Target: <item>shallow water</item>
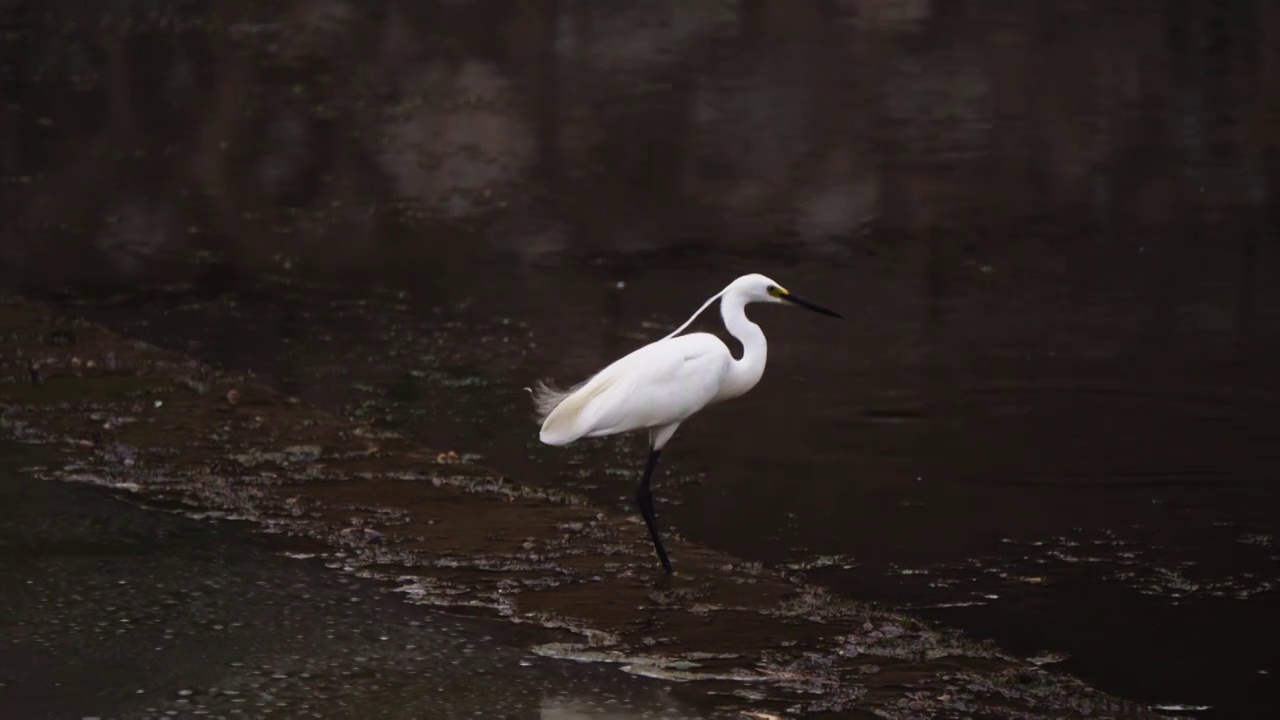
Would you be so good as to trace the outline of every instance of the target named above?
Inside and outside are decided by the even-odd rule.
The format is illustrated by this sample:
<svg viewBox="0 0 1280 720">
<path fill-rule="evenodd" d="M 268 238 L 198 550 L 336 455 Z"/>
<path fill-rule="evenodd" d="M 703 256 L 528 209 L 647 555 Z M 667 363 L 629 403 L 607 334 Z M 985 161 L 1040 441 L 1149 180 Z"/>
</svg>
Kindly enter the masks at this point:
<svg viewBox="0 0 1280 720">
<path fill-rule="evenodd" d="M 74 308 L 143 337 L 241 368 L 311 402 L 405 429 L 439 449 L 474 455 L 524 483 L 571 488 L 628 513 L 642 449 L 638 440 L 594 442 L 570 451 L 539 447 L 523 388 L 542 375 L 572 383 L 634 346 L 662 335 L 739 272 L 758 271 L 847 314 L 843 323 L 769 307 L 754 311 L 771 340 L 767 377 L 750 395 L 686 424 L 664 457 L 657 512 L 673 532 L 748 560 L 810 568 L 810 576 L 850 596 L 912 607 L 1144 702 L 1212 706 L 1202 717 L 1271 717 L 1277 708 L 1277 488 L 1280 316 L 1276 293 L 1277 55 L 1267 38 L 1280 16 L 1268 3 L 1142 2 L 1115 8 L 1067 3 L 889 2 L 661 4 L 623 3 L 605 12 L 577 2 L 405 4 L 330 1 L 286 12 L 274 4 L 117 7 L 110 16 L 69 3 L 5 3 L 10 103 L 4 112 L 4 267 L 8 285 L 39 290 L 64 282 Z M 318 289 L 300 281 L 303 270 L 329 276 L 336 287 Z"/>
<path fill-rule="evenodd" d="M 774 345 L 766 380 L 751 395 L 686 424 L 668 450 L 658 492 L 660 520 L 682 536 L 751 560 L 809 570 L 809 576 L 850 596 L 910 607 L 1027 655 L 1039 654 L 1103 687 L 1150 703 L 1208 705 L 1228 718 L 1271 703 L 1277 607 L 1275 525 L 1278 495 L 1267 469 L 1274 466 L 1277 428 L 1263 409 L 1274 404 L 1275 382 L 1250 372 L 1250 358 L 1235 356 L 1231 365 L 1109 350 L 1105 332 L 1092 334 L 1087 356 L 1061 337 L 1053 351 L 1017 362 L 981 350 L 944 355 L 952 362 L 901 361 L 901 355 L 853 360 L 857 347 L 885 347 L 868 337 L 875 322 L 851 323 L 849 348 L 834 347 L 825 317 L 781 319 L 782 309 L 757 311 Z M 638 340 L 601 333 L 600 347 L 562 359 L 535 319 L 513 322 L 474 297 L 451 292 L 466 308 L 434 312 L 392 292 L 363 300 L 282 284 L 271 294 L 194 302 L 177 312 L 172 301 L 95 303 L 90 311 L 144 336 L 200 351 L 233 367 L 247 367 L 305 399 L 408 430 L 436 448 L 468 452 L 524 482 L 571 490 L 630 513 L 634 479 L 643 441 L 598 441 L 568 451 L 539 447 L 523 385 L 545 368 L 589 368 Z M 631 326 L 653 338 L 684 319 L 648 310 L 660 294 L 633 279 L 618 295 L 616 334 Z M 842 290 L 817 270 L 796 269 L 792 287 L 829 288 L 818 296 L 838 307 L 849 307 L 857 290 Z M 272 319 L 301 311 L 294 340 L 270 344 Z M 557 284 L 568 298 L 585 294 L 591 285 L 564 275 Z M 591 306 L 565 303 L 565 313 L 591 324 Z M 677 269 L 652 285 L 692 286 Z M 1218 652 L 1229 637 L 1233 652 Z"/>
</svg>

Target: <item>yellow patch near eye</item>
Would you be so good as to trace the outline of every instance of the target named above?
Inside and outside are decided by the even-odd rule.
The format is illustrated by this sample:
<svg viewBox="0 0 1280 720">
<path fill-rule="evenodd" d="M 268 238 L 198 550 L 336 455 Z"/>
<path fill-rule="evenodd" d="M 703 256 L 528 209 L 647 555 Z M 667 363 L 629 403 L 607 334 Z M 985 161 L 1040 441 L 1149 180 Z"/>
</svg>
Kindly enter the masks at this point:
<svg viewBox="0 0 1280 720">
<path fill-rule="evenodd" d="M 772 296 L 777 297 L 782 297 L 790 293 L 786 290 L 777 286 L 772 286 L 768 289 L 768 293 Z"/>
</svg>

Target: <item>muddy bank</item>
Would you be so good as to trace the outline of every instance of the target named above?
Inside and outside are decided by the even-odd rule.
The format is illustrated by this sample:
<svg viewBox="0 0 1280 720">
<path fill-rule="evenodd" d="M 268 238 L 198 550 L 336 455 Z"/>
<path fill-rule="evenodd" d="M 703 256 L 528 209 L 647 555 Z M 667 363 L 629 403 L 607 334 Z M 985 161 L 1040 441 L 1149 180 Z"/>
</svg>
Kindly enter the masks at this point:
<svg viewBox="0 0 1280 720">
<path fill-rule="evenodd" d="M 556 639 L 557 632 L 487 620 L 425 613 L 391 594 L 377 593 L 376 582 L 290 559 L 289 539 L 252 532 L 253 523 L 215 523 L 146 508 L 136 497 L 101 488 L 29 478 L 17 468 L 47 461 L 51 448 L 0 441 L 0 608 L 0 705 L 7 720 L 57 720 L 94 717 L 127 720 L 204 717 L 400 719 L 475 717 L 620 720 L 700 720 L 711 716 L 674 698 L 657 682 L 620 673 L 606 665 L 587 666 L 531 656 L 526 647 Z"/>
<path fill-rule="evenodd" d="M 42 477 L 104 486 L 201 517 L 243 518 L 300 543 L 298 557 L 316 557 L 336 570 L 377 579 L 410 601 L 457 612 L 495 614 L 516 622 L 568 630 L 566 641 L 541 645 L 535 651 L 545 656 L 616 663 L 628 672 L 671 680 L 691 694 L 712 693 L 725 710 L 757 708 L 789 713 L 858 712 L 883 716 L 1086 717 L 1148 717 L 1151 711 L 1087 688 L 1071 678 L 918 620 L 833 596 L 796 574 L 775 572 L 672 537 L 678 575 L 669 580 L 659 576 L 639 518 L 602 512 L 579 497 L 528 488 L 488 469 L 463 462 L 448 448 L 427 449 L 396 434 L 329 415 L 238 375 L 216 372 L 196 360 L 152 347 L 25 301 L 7 298 L 0 307 L 4 346 L 0 393 L 5 438 L 57 447 L 60 459 L 34 468 Z"/>
</svg>

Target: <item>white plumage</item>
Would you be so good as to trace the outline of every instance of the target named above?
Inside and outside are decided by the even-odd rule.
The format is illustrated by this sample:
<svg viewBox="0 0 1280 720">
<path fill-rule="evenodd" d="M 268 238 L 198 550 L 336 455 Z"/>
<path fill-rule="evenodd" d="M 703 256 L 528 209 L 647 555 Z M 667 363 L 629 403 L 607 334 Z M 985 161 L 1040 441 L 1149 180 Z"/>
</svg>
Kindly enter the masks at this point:
<svg viewBox="0 0 1280 720">
<path fill-rule="evenodd" d="M 558 447 L 585 437 L 598 437 L 638 430 L 650 431 L 650 457 L 636 497 L 665 570 L 672 572 L 654 522 L 649 481 L 659 453 L 683 421 L 710 404 L 736 398 L 758 384 L 767 361 L 767 343 L 761 328 L 746 317 L 745 305 L 752 302 L 788 302 L 836 317 L 840 315 L 790 293 L 763 275 L 753 274 L 740 277 L 710 299 L 682 325 L 667 336 L 618 359 L 586 381 L 565 391 L 540 382 L 532 393 L 541 422 L 540 441 Z M 679 334 L 717 298 L 721 303 L 721 314 L 727 330 L 743 344 L 743 357 L 735 359 L 726 344 L 710 333 Z"/>
<path fill-rule="evenodd" d="M 538 397 L 539 406 L 547 408 L 540 436 L 541 441 L 550 445 L 561 446 L 583 437 L 594 437 L 665 426 L 688 417 L 714 400 L 733 361 L 727 347 L 714 335 L 699 333 L 664 340 L 641 348 L 615 362 L 572 391 L 557 393 L 546 388 Z"/>
</svg>

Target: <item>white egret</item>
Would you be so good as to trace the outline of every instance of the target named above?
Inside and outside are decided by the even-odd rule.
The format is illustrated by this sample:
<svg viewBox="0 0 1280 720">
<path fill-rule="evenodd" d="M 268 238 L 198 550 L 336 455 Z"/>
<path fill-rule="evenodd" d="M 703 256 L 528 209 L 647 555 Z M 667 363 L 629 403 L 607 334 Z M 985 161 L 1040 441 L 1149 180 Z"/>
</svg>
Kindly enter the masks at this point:
<svg viewBox="0 0 1280 720">
<path fill-rule="evenodd" d="M 638 430 L 649 431 L 649 453 L 637 493 L 637 501 L 664 570 L 669 574 L 673 571 L 656 525 L 650 482 L 662 450 L 681 423 L 704 407 L 743 395 L 758 383 L 766 366 L 767 342 L 761 328 L 746 317 L 745 306 L 752 302 L 789 303 L 837 318 L 842 316 L 794 294 L 761 274 L 749 274 L 738 278 L 704 303 L 684 324 L 662 339 L 635 350 L 569 390 L 560 390 L 540 382 L 532 393 L 541 423 L 540 441 L 553 446 L 562 446 L 584 437 L 598 437 Z M 735 359 L 726 344 L 710 332 L 677 336 L 718 298 L 724 326 L 743 346 L 742 358 Z"/>
</svg>

